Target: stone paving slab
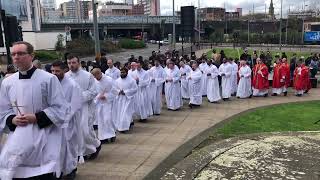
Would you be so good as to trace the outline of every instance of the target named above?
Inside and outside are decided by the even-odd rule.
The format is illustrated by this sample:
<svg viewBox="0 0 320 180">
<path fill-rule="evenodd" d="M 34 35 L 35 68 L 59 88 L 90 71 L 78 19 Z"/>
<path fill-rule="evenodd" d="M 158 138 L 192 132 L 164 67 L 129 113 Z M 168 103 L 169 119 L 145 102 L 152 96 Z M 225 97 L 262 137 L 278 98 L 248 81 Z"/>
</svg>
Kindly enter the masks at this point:
<svg viewBox="0 0 320 180">
<path fill-rule="evenodd" d="M 319 152 L 320 144 L 320 132 L 301 132 L 296 133 L 273 133 L 266 135 L 259 135 L 253 138 L 246 139 L 238 138 L 229 140 L 229 142 L 225 141 L 225 146 L 222 148 L 217 148 L 215 143 L 206 148 L 207 152 L 205 158 L 212 159 L 210 163 L 207 164 L 205 168 L 193 173 L 194 176 L 191 179 L 201 180 L 214 179 L 308 179 L 320 179 L 319 173 L 320 171 L 320 156 Z M 166 179 L 190 179 L 183 174 L 172 176 L 176 173 L 167 173 Z M 190 175 L 187 170 L 185 174 Z M 193 167 L 187 164 L 184 166 Z M 202 156 L 200 155 L 200 160 L 202 160 Z M 183 162 L 178 164 L 184 164 Z"/>
<path fill-rule="evenodd" d="M 264 98 L 238 99 L 234 98 L 230 101 L 213 104 L 207 103 L 206 99 L 203 100 L 204 103 L 201 108 L 190 110 L 186 105 L 179 111 L 175 112 L 167 110 L 163 108 L 162 115 L 151 117 L 147 124 L 136 123 L 132 130 L 129 134 L 117 134 L 117 140 L 115 144 L 108 144 L 103 146 L 98 158 L 93 161 L 89 161 L 82 165 L 79 165 L 77 179 L 83 180 L 128 179 L 154 179 L 164 172 L 159 170 L 159 164 L 161 167 L 160 169 L 166 170 L 185 157 L 188 153 L 202 142 L 207 137 L 203 136 L 195 137 L 207 129 L 221 122 L 222 121 L 248 109 L 275 104 L 293 102 L 320 100 L 320 89 L 312 89 L 309 94 L 301 98 L 296 97 L 291 93 L 286 97 L 272 97 Z M 168 158 L 170 154 L 178 150 L 178 147 L 183 146 L 183 151 L 176 156 Z M 152 176 L 145 176 L 153 170 L 159 173 Z M 188 141 L 192 139 L 195 141 Z"/>
</svg>

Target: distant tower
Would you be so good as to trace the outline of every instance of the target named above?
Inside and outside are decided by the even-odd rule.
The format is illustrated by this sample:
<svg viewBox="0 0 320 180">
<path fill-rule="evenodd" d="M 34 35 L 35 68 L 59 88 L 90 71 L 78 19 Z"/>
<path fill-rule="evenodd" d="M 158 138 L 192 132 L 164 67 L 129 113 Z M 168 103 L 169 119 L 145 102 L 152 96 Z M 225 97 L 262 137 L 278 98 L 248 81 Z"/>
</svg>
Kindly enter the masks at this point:
<svg viewBox="0 0 320 180">
<path fill-rule="evenodd" d="M 124 2 L 129 5 L 133 5 L 133 3 L 134 5 L 133 0 L 125 0 Z"/>
<path fill-rule="evenodd" d="M 273 0 L 271 0 L 269 8 L 269 16 L 271 19 L 275 19 L 274 11 Z"/>
</svg>

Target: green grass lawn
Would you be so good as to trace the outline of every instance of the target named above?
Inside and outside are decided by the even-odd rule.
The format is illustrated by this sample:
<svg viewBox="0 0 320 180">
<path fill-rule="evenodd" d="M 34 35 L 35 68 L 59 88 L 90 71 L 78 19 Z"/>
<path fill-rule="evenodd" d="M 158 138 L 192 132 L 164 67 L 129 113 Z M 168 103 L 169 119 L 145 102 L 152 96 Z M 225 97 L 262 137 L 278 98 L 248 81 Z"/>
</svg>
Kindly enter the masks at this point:
<svg viewBox="0 0 320 180">
<path fill-rule="evenodd" d="M 240 48 L 232 49 L 234 48 L 217 48 L 216 51 L 219 52 L 223 49 L 227 57 L 235 58 L 239 58 L 240 56 L 243 52 L 244 51 Z M 312 53 L 308 52 L 297 52 L 292 51 L 288 52 L 285 52 L 288 57 L 288 61 L 290 61 L 290 60 L 293 55 L 293 53 L 296 53 L 298 58 L 299 57 L 304 56 L 306 59 Z M 278 52 L 281 56 L 281 53 L 278 51 L 270 51 L 272 54 L 274 60 Z M 212 50 L 211 50 L 207 52 L 208 59 L 212 57 Z M 251 55 L 253 54 L 253 50 L 248 50 L 249 54 Z M 260 55 L 260 51 L 257 50 L 258 55 Z M 264 53 L 266 54 L 266 50 Z"/>
<path fill-rule="evenodd" d="M 211 132 L 210 136 L 192 151 L 196 151 L 208 145 L 220 140 L 235 137 L 241 135 L 257 133 L 276 132 L 301 131 L 320 131 L 320 122 L 315 124 L 320 118 L 319 108 L 320 106 L 320 101 L 315 101 L 311 102 L 293 103 L 290 104 L 276 105 L 269 107 L 255 110 L 255 111 L 248 112 L 232 119 L 220 127 L 215 129 Z"/>
<path fill-rule="evenodd" d="M 320 119 L 320 112 L 319 114 L 320 101 L 316 101 L 314 102 L 308 102 L 278 105 L 273 106 L 247 113 L 236 118 L 227 123 L 220 128 L 217 129 L 212 133 L 211 138 L 217 138 L 215 137 L 226 138 L 233 137 L 238 135 L 255 133 L 266 132 L 298 131 L 316 131 L 320 130 L 320 122 L 317 124 L 313 124 Z"/>
</svg>

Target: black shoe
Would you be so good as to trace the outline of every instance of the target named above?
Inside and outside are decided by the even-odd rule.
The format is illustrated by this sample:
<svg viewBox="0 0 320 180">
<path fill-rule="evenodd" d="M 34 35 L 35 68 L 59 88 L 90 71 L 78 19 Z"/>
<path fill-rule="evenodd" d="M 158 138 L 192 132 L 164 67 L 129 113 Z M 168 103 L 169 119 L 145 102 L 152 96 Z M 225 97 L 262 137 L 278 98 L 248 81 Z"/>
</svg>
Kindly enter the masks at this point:
<svg viewBox="0 0 320 180">
<path fill-rule="evenodd" d="M 87 159 L 92 160 L 93 160 L 97 158 L 99 153 L 101 149 L 101 144 L 100 146 L 96 148 L 96 152 L 90 155 L 91 156 Z"/>
<path fill-rule="evenodd" d="M 306 90 L 304 93 L 308 94 L 309 90 Z"/>
<path fill-rule="evenodd" d="M 77 168 L 75 169 L 69 174 L 63 177 L 63 179 L 68 180 L 74 180 L 76 177 Z"/>
<path fill-rule="evenodd" d="M 295 96 L 299 97 L 302 97 L 302 94 L 298 94 Z"/>
<path fill-rule="evenodd" d="M 111 139 L 110 137 L 110 142 L 113 143 L 116 141 L 116 137 L 112 137 Z"/>
<path fill-rule="evenodd" d="M 237 98 L 240 99 L 239 95 Z"/>
<path fill-rule="evenodd" d="M 193 108 L 192 104 L 190 104 L 188 105 L 191 110 Z"/>
<path fill-rule="evenodd" d="M 275 93 L 273 93 L 272 96 L 277 96 L 277 94 Z"/>
<path fill-rule="evenodd" d="M 126 131 L 117 131 L 122 134 L 127 134 L 128 132 L 128 130 L 124 130 Z"/>
<path fill-rule="evenodd" d="M 264 97 L 268 97 L 268 94 L 265 94 Z"/>
<path fill-rule="evenodd" d="M 108 144 L 109 143 L 109 139 L 103 139 L 105 140 L 101 140 L 101 144 Z"/>
<path fill-rule="evenodd" d="M 93 125 L 93 129 L 96 130 L 98 130 L 98 125 Z"/>
<path fill-rule="evenodd" d="M 287 92 L 284 92 L 284 96 L 287 96 Z"/>
<path fill-rule="evenodd" d="M 147 121 L 147 119 L 140 119 L 139 122 L 144 123 L 148 122 Z"/>
<path fill-rule="evenodd" d="M 134 122 L 131 122 L 130 125 L 130 127 L 134 126 Z"/>
<path fill-rule="evenodd" d="M 158 114 L 153 114 L 156 116 L 160 116 L 160 114 L 156 113 Z"/>
<path fill-rule="evenodd" d="M 251 98 L 252 98 L 252 94 L 248 97 Z"/>
</svg>

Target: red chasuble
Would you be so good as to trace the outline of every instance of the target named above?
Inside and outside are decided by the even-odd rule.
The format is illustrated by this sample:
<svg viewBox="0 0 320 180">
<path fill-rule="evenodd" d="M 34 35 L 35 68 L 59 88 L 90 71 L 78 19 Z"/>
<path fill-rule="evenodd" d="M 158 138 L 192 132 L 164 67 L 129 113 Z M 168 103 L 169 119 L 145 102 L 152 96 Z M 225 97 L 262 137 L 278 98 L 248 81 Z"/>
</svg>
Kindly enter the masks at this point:
<svg viewBox="0 0 320 180">
<path fill-rule="evenodd" d="M 290 76 L 290 67 L 288 63 L 282 63 L 282 75 L 280 76 L 285 77 L 285 86 L 288 87 L 289 87 L 291 83 Z"/>
<path fill-rule="evenodd" d="M 273 73 L 273 78 L 272 87 L 275 88 L 281 88 L 284 84 L 285 83 L 282 79 L 283 71 L 282 73 L 283 69 L 281 65 L 282 64 L 277 64 L 274 66 Z"/>
<path fill-rule="evenodd" d="M 311 86 L 309 78 L 309 68 L 304 65 L 302 65 L 301 68 L 297 67 L 294 72 L 294 88 L 299 91 L 302 90 L 308 90 L 312 87 Z"/>
<path fill-rule="evenodd" d="M 268 89 L 269 87 L 268 74 L 268 69 L 266 65 L 264 64 L 256 64 L 253 70 L 253 87 L 256 89 L 261 90 Z M 263 72 L 260 75 L 259 71 Z"/>
</svg>

